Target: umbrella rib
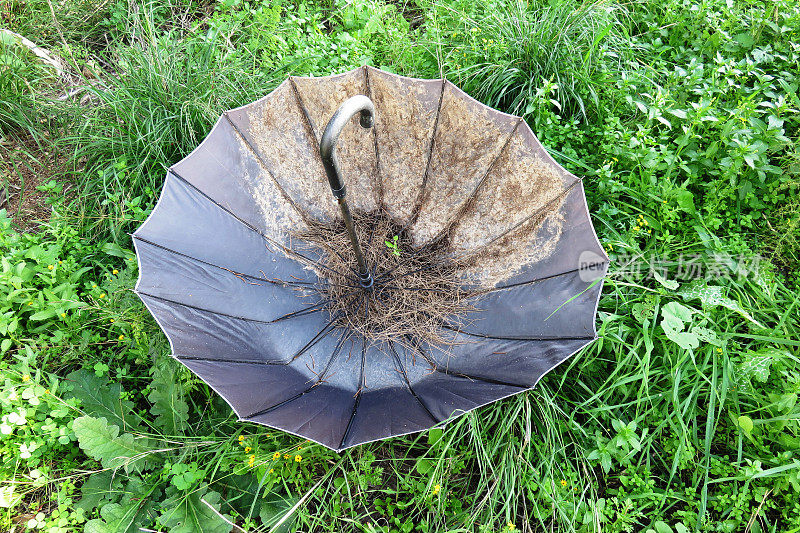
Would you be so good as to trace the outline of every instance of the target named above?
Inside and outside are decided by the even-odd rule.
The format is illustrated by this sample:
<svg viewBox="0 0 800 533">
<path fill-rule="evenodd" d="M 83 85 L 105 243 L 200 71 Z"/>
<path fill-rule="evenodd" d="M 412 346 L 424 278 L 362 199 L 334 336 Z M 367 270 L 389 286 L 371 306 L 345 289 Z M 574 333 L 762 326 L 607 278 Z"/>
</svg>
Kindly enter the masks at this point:
<svg viewBox="0 0 800 533">
<path fill-rule="evenodd" d="M 321 263 L 313 260 L 294 250 L 274 241 L 257 228 L 239 217 L 227 208 L 208 195 L 172 169 L 170 168 L 168 172 L 209 200 L 211 202 L 243 225 L 263 238 L 267 242 L 279 247 L 286 252 L 293 254 L 307 261 L 312 265 L 329 270 L 341 276 L 348 278 L 347 274 L 340 272 Z"/>
<path fill-rule="evenodd" d="M 339 313 L 334 317 L 305 345 L 292 357 L 291 361 L 294 361 L 304 353 L 320 342 L 320 341 L 334 330 L 334 321 L 342 313 Z M 327 364 L 325 369 L 327 371 Z"/>
<path fill-rule="evenodd" d="M 588 336 L 547 336 L 525 337 L 518 337 L 498 336 L 486 334 L 474 333 L 462 330 L 445 323 L 442 327 L 456 333 L 487 339 L 496 340 L 521 341 L 537 341 L 560 340 L 593 340 L 597 338 L 595 335 Z"/>
<path fill-rule="evenodd" d="M 428 149 L 426 167 L 420 188 L 420 191 L 415 199 L 412 211 L 408 223 L 404 226 L 403 231 L 415 223 L 421 211 L 422 205 L 424 201 L 425 192 L 425 188 L 427 184 L 434 148 L 436 136 L 438 130 L 444 94 L 446 86 L 447 80 L 442 77 L 442 84 L 430 143 Z"/>
<path fill-rule="evenodd" d="M 344 343 L 350 335 L 342 335 L 335 348 L 327 364 L 315 383 L 310 387 L 292 397 L 270 407 L 258 411 L 249 415 L 242 417 L 244 419 L 250 419 L 254 417 L 263 415 L 273 411 L 301 397 L 309 392 L 322 382 L 323 378 L 320 376 L 324 376 L 328 371 L 332 363 L 338 356 Z"/>
<path fill-rule="evenodd" d="M 389 342 L 389 347 L 397 365 L 400 373 L 403 377 L 406 387 L 410 393 L 429 416 L 437 423 L 442 420 L 435 416 L 416 393 L 413 389 L 408 378 L 406 370 L 399 357 L 394 346 L 394 341 Z"/>
<path fill-rule="evenodd" d="M 167 298 L 159 296 L 142 291 L 137 291 L 137 294 L 146 296 L 158 300 L 176 305 L 193 309 L 215 315 L 223 316 L 239 320 L 267 324 L 272 324 L 286 317 L 281 317 L 271 320 L 264 320 L 229 314 L 177 301 Z M 296 311 L 299 312 L 306 311 L 320 304 L 313 304 L 315 305 Z"/>
<path fill-rule="evenodd" d="M 249 360 L 229 359 L 225 358 L 223 359 L 206 357 L 190 356 L 185 356 L 176 354 L 172 354 L 176 359 L 181 360 L 199 361 L 218 362 L 237 364 L 264 365 L 271 366 L 288 366 L 291 361 L 269 361 Z"/>
<path fill-rule="evenodd" d="M 300 208 L 283 188 L 276 178 L 273 172 L 268 167 L 266 163 L 240 130 L 237 125 L 233 122 L 226 111 L 223 115 L 238 137 L 248 149 L 260 166 L 270 177 L 283 198 L 287 201 L 303 220 L 306 220 L 307 215 Z"/>
<path fill-rule="evenodd" d="M 133 238 L 176 255 L 187 258 L 194 261 L 232 273 L 236 276 L 251 279 L 255 281 L 263 281 L 280 286 L 311 287 L 315 286 L 319 282 L 291 281 L 286 281 L 278 278 L 274 279 L 268 278 L 264 275 L 264 277 L 260 277 L 240 272 L 237 272 L 227 268 L 195 257 L 154 242 L 134 234 Z"/>
<path fill-rule="evenodd" d="M 365 385 L 365 370 L 366 348 L 366 341 L 362 338 L 361 364 L 359 382 L 359 387 L 356 393 L 353 406 L 351 412 L 346 428 L 340 441 L 339 448 L 343 448 L 344 444 L 348 437 L 362 396 L 363 389 Z"/>
<path fill-rule="evenodd" d="M 384 198 L 383 185 L 381 177 L 381 169 L 378 142 L 376 128 L 378 120 L 375 120 L 372 128 L 372 134 L 375 153 L 376 165 L 376 172 L 373 185 L 377 190 L 377 204 L 382 211 Z M 362 67 L 363 69 L 367 96 L 374 101 L 371 86 L 368 67 L 366 65 Z"/>
</svg>

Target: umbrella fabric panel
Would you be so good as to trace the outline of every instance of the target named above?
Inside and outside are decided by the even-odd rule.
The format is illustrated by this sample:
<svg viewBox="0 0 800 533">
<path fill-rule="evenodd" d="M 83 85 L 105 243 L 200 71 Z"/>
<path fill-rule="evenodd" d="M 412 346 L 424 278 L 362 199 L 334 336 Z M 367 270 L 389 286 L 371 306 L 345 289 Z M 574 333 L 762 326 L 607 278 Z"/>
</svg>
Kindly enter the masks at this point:
<svg viewBox="0 0 800 533">
<path fill-rule="evenodd" d="M 487 380 L 530 389 L 548 372 L 557 366 L 571 355 L 592 342 L 593 339 L 512 340 L 506 339 L 490 339 L 459 333 L 453 335 L 453 341 L 459 343 L 446 349 L 438 348 L 430 348 L 426 350 L 426 356 L 431 359 L 442 373 L 464 376 L 476 380 Z M 412 382 L 416 389 L 418 384 Z"/>
<path fill-rule="evenodd" d="M 175 357 L 225 399 L 240 419 L 249 413 L 256 412 L 277 404 L 306 390 L 309 385 L 307 377 L 292 367 L 281 365 L 270 365 L 247 363 L 239 363 L 231 364 L 227 362 L 196 360 L 176 355 Z"/>
<path fill-rule="evenodd" d="M 365 373 L 364 382 L 346 438 L 342 443 L 343 448 L 396 435 L 406 434 L 430 427 L 438 422 L 421 402 L 413 393 L 405 377 L 405 372 L 393 346 L 383 345 L 370 347 L 365 354 Z"/>
<path fill-rule="evenodd" d="M 283 195 L 278 185 L 249 148 L 245 141 L 226 118 L 222 117 L 203 142 L 187 157 L 171 167 L 171 171 L 185 180 L 215 202 L 221 205 L 258 230 L 283 244 L 290 229 L 299 225 L 302 221 L 296 209 Z"/>
<path fill-rule="evenodd" d="M 135 232 L 134 237 L 211 264 L 225 267 L 236 272 L 255 277 L 263 276 L 288 280 L 293 276 L 303 280 L 310 279 L 311 274 L 299 261 L 290 260 L 254 228 L 220 205 L 216 204 L 184 180 L 170 173 L 164 185 L 159 203 L 145 223 Z"/>
<path fill-rule="evenodd" d="M 414 385 L 414 390 L 420 399 L 437 419 L 445 420 L 453 416 L 458 416 L 483 405 L 506 397 L 524 391 L 526 387 L 519 387 L 436 372 L 425 377 Z"/>
<path fill-rule="evenodd" d="M 594 307 L 601 290 L 601 283 L 581 280 L 581 272 L 574 271 L 533 282 L 492 290 L 475 298 L 475 311 L 470 312 L 459 329 L 467 333 L 483 336 L 514 338 L 555 338 L 574 337 L 590 339 L 595 337 Z"/>
<path fill-rule="evenodd" d="M 503 287 L 562 274 L 581 268 L 582 260 L 591 255 L 595 264 L 607 263 L 607 258 L 594 233 L 588 212 L 581 182 L 576 180 L 558 201 L 560 205 L 557 211 L 542 219 L 535 216 L 529 218 L 512 230 L 504 234 L 487 245 L 464 254 L 474 260 L 463 272 L 464 278 L 475 287 Z"/>
<path fill-rule="evenodd" d="M 366 129 L 361 127 L 356 120 L 352 120 L 341 133 L 337 147 L 337 156 L 342 174 L 347 177 L 347 196 L 354 208 L 366 211 L 372 211 L 378 207 L 380 200 L 380 181 L 378 170 L 374 128 Z M 342 102 L 355 95 L 368 93 L 365 70 L 360 68 L 340 75 L 319 78 L 293 77 L 290 80 L 294 85 L 306 118 L 316 141 L 310 148 L 318 151 L 319 143 L 328 122 Z M 329 190 L 326 196 L 330 198 Z"/>
<path fill-rule="evenodd" d="M 489 171 L 469 208 L 455 223 L 451 233 L 452 249 L 456 252 L 466 252 L 486 245 L 510 231 L 525 220 L 540 214 L 546 215 L 558 208 L 557 200 L 571 184 L 575 183 L 578 179 L 553 161 L 526 123 L 521 122 Z"/>
<path fill-rule="evenodd" d="M 365 67 L 369 92 L 368 96 L 373 100 L 376 110 L 374 130 L 377 142 L 377 152 L 381 190 L 382 207 L 403 226 L 410 222 L 416 202 L 420 194 L 426 171 L 443 88 L 443 80 L 426 80 L 403 77 L 387 73 L 371 67 Z"/>
<path fill-rule="evenodd" d="M 362 382 L 363 364 L 363 340 L 344 337 L 344 333 L 339 331 L 336 345 L 331 359 L 303 392 L 265 410 L 245 416 L 250 420 L 306 437 L 334 449 L 340 449 L 356 405 L 356 398 Z"/>
<path fill-rule="evenodd" d="M 221 314 L 234 316 L 241 315 L 254 320 L 269 322 L 291 313 L 301 311 L 315 304 L 320 304 L 322 299 L 318 292 L 309 286 L 294 287 L 277 283 L 271 283 L 259 278 L 250 278 L 236 275 L 220 267 L 202 262 L 161 248 L 143 241 L 135 241 L 142 275 L 137 287 L 138 293 Z"/>
<path fill-rule="evenodd" d="M 414 244 L 418 246 L 431 241 L 442 233 L 456 218 L 502 151 L 510 136 L 521 120 L 517 117 L 505 114 L 490 108 L 473 99 L 449 82 L 445 82 L 429 164 L 418 204 L 419 211 L 411 228 L 411 234 Z"/>
<path fill-rule="evenodd" d="M 246 151 L 254 155 L 275 181 L 284 195 L 305 215 L 318 220 L 331 220 L 338 217 L 338 211 L 329 191 L 316 140 L 308 126 L 306 117 L 291 80 L 286 80 L 269 95 L 251 104 L 227 112 L 225 116 L 244 140 Z M 262 194 L 267 195 L 270 191 L 264 190 Z"/>
<path fill-rule="evenodd" d="M 311 376 L 319 372 L 330 359 L 336 348 L 337 331 L 332 327 L 326 313 L 318 312 L 275 322 L 265 322 L 211 312 L 140 294 L 142 299 L 157 319 L 160 325 L 170 339 L 173 352 L 185 356 L 224 361 L 240 361 L 282 363 L 287 364 L 296 358 L 301 371 Z"/>
</svg>

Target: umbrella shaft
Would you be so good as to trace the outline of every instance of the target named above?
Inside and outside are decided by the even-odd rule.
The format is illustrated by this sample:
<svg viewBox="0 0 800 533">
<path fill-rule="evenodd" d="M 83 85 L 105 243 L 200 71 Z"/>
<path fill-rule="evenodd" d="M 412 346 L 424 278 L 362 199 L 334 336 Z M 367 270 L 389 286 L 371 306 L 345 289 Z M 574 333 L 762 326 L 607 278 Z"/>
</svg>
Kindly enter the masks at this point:
<svg viewBox="0 0 800 533">
<path fill-rule="evenodd" d="M 362 287 L 367 289 L 371 289 L 373 282 L 372 276 L 367 267 L 354 227 L 351 213 L 347 202 L 345 198 L 339 198 L 338 202 L 345 224 L 347 232 L 355 253 L 358 266 L 359 281 Z"/>
</svg>

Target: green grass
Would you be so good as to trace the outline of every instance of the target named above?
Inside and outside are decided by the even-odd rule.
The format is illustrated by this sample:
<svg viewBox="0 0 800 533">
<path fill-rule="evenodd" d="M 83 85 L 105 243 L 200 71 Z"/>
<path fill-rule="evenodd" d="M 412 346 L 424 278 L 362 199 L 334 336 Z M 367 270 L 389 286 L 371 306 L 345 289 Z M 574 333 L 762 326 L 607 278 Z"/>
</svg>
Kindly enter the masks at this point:
<svg viewBox="0 0 800 533">
<path fill-rule="evenodd" d="M 17 111 L 4 116 L 15 131 L 54 134 L 72 162 L 78 197 L 65 198 L 53 190 L 54 220 L 38 234 L 21 234 L 0 216 L 0 376 L 0 442 L 2 483 L 0 525 L 9 530 L 21 519 L 49 532 L 106 530 L 231 531 L 208 505 L 248 532 L 269 531 L 280 521 L 292 531 L 656 531 L 800 531 L 800 292 L 798 288 L 798 112 L 800 4 L 792 0 L 770 3 L 711 0 L 427 2 L 272 2 L 226 0 L 217 4 L 111 2 L 105 8 L 107 44 L 85 47 L 80 35 L 100 35 L 76 24 L 65 46 L 44 29 L 52 17 L 44 3 L 15 4 L 15 27 L 80 67 L 99 68 L 102 82 L 90 88 L 91 103 L 51 102 L 33 74 L 0 80 L 0 88 Z M 216 394 L 179 365 L 170 365 L 166 339 L 131 290 L 137 274 L 127 234 L 145 219 L 158 196 L 165 169 L 197 145 L 223 110 L 259 98 L 289 74 L 330 74 L 368 63 L 417 77 L 445 75 L 483 102 L 523 116 L 558 161 L 583 177 L 595 226 L 612 262 L 599 307 L 599 340 L 544 378 L 535 390 L 480 409 L 435 430 L 357 447 L 339 455 L 278 431 L 239 423 Z M 119 457 L 106 431 L 139 446 L 144 456 L 111 475 Z M 47 120 L 19 103 L 22 97 L 47 102 Z M 684 266 L 688 258 L 703 268 L 691 275 Z M 66 2 L 66 21 L 82 3 Z M 648 272 L 651 259 L 658 267 L 659 279 Z M 633 256 L 641 271 L 625 267 Z"/>
</svg>

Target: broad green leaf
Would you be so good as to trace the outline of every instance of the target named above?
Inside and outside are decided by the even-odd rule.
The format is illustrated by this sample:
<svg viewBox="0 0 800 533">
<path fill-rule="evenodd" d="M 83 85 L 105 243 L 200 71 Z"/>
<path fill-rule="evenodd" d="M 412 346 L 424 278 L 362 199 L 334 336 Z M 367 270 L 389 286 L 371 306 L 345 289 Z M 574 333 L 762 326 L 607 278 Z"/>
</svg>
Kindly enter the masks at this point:
<svg viewBox="0 0 800 533">
<path fill-rule="evenodd" d="M 184 399 L 182 386 L 178 378 L 178 367 L 174 360 L 164 358 L 155 366 L 153 382 L 151 387 L 152 391 L 147 397 L 153 404 L 150 411 L 155 417 L 155 425 L 162 429 L 166 434 L 174 435 L 181 434 L 186 427 L 189 415 L 189 407 Z"/>
<path fill-rule="evenodd" d="M 416 470 L 422 475 L 426 475 L 433 467 L 431 461 L 427 459 L 419 459 L 416 464 Z"/>
<path fill-rule="evenodd" d="M 701 301 L 704 307 L 715 307 L 719 306 L 724 307 L 737 313 L 746 319 L 759 327 L 764 328 L 762 324 L 757 321 L 735 301 L 723 295 L 724 287 L 716 286 L 709 286 L 697 284 L 692 284 L 680 291 L 679 294 L 687 301 L 698 299 Z"/>
<path fill-rule="evenodd" d="M 654 277 L 661 285 L 670 290 L 675 290 L 679 288 L 679 283 L 673 280 L 668 280 L 663 277 L 657 272 L 653 272 Z"/>
<path fill-rule="evenodd" d="M 88 455 L 100 461 L 104 468 L 116 469 L 123 467 L 126 472 L 131 471 L 139 472 L 146 464 L 152 462 L 148 453 L 154 449 L 143 439 L 137 439 L 130 433 L 120 434 L 120 429 L 117 425 L 109 424 L 107 419 L 82 416 L 73 421 L 73 431 L 78 439 L 79 445 Z"/>
<path fill-rule="evenodd" d="M 88 512 L 99 506 L 101 502 L 110 500 L 117 496 L 122 487 L 120 476 L 114 476 L 112 471 L 108 470 L 104 470 L 93 474 L 88 477 L 81 487 L 82 498 L 74 506 Z"/>
<path fill-rule="evenodd" d="M 142 510 L 141 502 L 136 501 L 131 501 L 124 504 L 114 503 L 110 503 L 103 506 L 100 510 L 101 518 L 90 520 L 84 527 L 84 533 L 138 533 L 140 527 L 144 526 L 147 516 Z"/>
<path fill-rule="evenodd" d="M 675 302 L 670 302 L 662 308 L 662 318 L 661 325 L 666 337 L 685 349 L 695 349 L 699 347 L 699 340 L 696 334 L 683 331 L 685 323 L 691 321 L 693 310 Z"/>
<path fill-rule="evenodd" d="M 276 493 L 271 493 L 262 500 L 259 516 L 264 526 L 271 528 L 275 526 L 297 502 L 299 498 L 281 495 Z M 291 530 L 293 522 L 291 517 L 282 523 L 276 532 L 287 533 Z"/>
<path fill-rule="evenodd" d="M 737 418 L 737 423 L 742 430 L 749 434 L 751 433 L 754 427 L 754 424 L 751 418 L 744 415 L 742 415 Z"/>
<path fill-rule="evenodd" d="M 133 412 L 133 402 L 121 399 L 122 391 L 121 385 L 114 383 L 110 383 L 107 377 L 99 377 L 93 372 L 84 369 L 80 369 L 68 374 L 66 378 L 70 384 L 70 390 L 65 396 L 79 399 L 81 403 L 81 408 L 84 414 L 98 418 L 103 417 L 107 419 L 113 424 L 120 426 L 123 430 L 140 429 L 140 424 L 135 418 Z"/>
<path fill-rule="evenodd" d="M 169 528 L 169 533 L 229 533 L 233 527 L 218 515 L 220 507 L 220 493 L 209 491 L 207 485 L 188 493 L 180 493 L 164 501 L 162 505 L 163 511 L 159 518 L 160 522 Z"/>
</svg>

